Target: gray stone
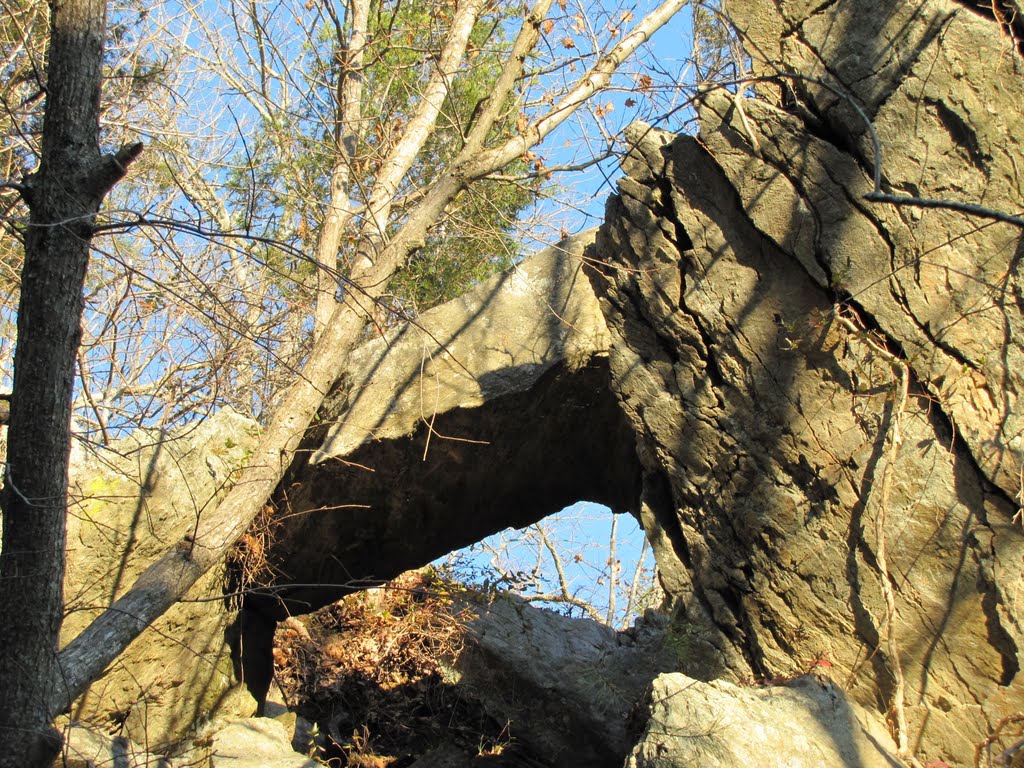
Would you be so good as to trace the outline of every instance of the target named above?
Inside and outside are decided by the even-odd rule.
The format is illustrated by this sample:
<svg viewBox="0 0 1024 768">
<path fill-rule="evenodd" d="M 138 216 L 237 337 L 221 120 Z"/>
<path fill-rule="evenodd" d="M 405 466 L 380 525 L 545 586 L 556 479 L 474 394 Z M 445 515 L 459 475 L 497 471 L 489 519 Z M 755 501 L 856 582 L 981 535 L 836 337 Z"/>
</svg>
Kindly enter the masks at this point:
<svg viewBox="0 0 1024 768">
<path fill-rule="evenodd" d="M 241 465 L 255 441 L 256 424 L 226 409 L 199 423 L 173 432 L 141 431 L 84 460 L 72 468 L 65 587 L 67 614 L 62 627 L 62 643 L 70 640 L 135 581 L 138 575 L 170 545 L 195 527 L 197 518 L 228 490 L 233 471 Z M 100 731 L 118 727 L 129 739 L 159 753 L 181 740 L 200 722 L 219 715 L 252 715 L 256 702 L 236 685 L 225 631 L 235 617 L 222 598 L 226 573 L 224 567 L 208 573 L 191 589 L 186 600 L 175 605 L 135 641 L 71 708 L 74 719 L 94 725 Z"/>
<path fill-rule="evenodd" d="M 322 764 L 297 753 L 291 748 L 291 737 L 284 724 L 277 720 L 266 718 L 250 718 L 233 721 L 214 735 L 212 741 L 211 768 L 316 768 Z"/>
<path fill-rule="evenodd" d="M 56 764 L 64 768 L 95 768 L 99 766 L 114 768 L 176 768 L 176 764 L 171 760 L 155 756 L 124 736 L 113 737 L 78 723 L 66 723 L 61 728 L 64 738 L 64 746 Z"/>
<path fill-rule="evenodd" d="M 1020 490 L 1020 469 L 1024 456 L 1024 411 L 1016 404 L 1024 383 L 1024 351 L 1018 342 L 1024 332 L 1024 318 L 1004 297 L 1020 294 L 1019 229 L 950 211 L 853 203 L 874 188 L 868 164 L 881 162 L 885 187 L 896 193 L 978 204 L 1007 213 L 1020 213 L 1022 193 L 1017 159 L 1024 154 L 1024 115 L 1017 106 L 1024 101 L 1023 57 L 998 25 L 947 0 L 915 3 L 849 3 L 842 10 L 784 5 L 775 24 L 764 24 L 765 10 L 746 29 L 752 50 L 771 45 L 779 26 L 786 28 L 779 60 L 754 62 L 759 73 L 776 68 L 822 77 L 828 61 L 828 83 L 863 105 L 881 144 L 877 159 L 868 128 L 847 102 L 811 79 L 792 85 L 818 121 L 819 138 L 808 136 L 805 120 L 764 103 L 750 103 L 747 124 L 758 140 L 762 162 L 750 163 L 749 142 L 720 97 L 702 115 L 702 137 L 740 194 L 753 224 L 787 250 L 776 233 L 804 231 L 817 243 L 816 258 L 833 282 L 869 313 L 887 335 L 902 344 L 924 389 L 940 404 L 988 477 L 1011 496 Z M 758 0 L 744 0 L 730 6 L 737 18 L 746 18 Z M 800 211 L 801 227 L 789 227 L 789 211 Z M 856 154 L 842 148 L 844 136 L 856 144 Z M 995 61 L 1006 61 L 1006 76 L 992 69 Z"/>
<path fill-rule="evenodd" d="M 607 330 L 592 292 L 583 274 L 582 250 L 594 239 L 593 231 L 539 252 L 502 275 L 493 278 L 456 299 L 422 314 L 417 320 L 354 351 L 346 386 L 347 408 L 332 422 L 312 460 L 313 465 L 346 456 L 368 441 L 407 436 L 423 424 L 455 408 L 476 408 L 491 399 L 529 391 L 544 373 L 560 363 L 576 370 L 608 350 Z"/>
<path fill-rule="evenodd" d="M 856 705 L 849 702 L 840 688 L 810 676 L 797 679 L 784 686 L 742 688 L 724 681 L 705 683 L 677 673 L 661 675 L 653 682 L 646 730 L 626 762 L 626 768 L 664 768 L 668 766 L 699 766 L 703 768 L 733 768 L 737 766 L 760 766 L 764 768 L 898 768 L 905 764 L 896 756 L 896 747 L 888 733 Z"/>
<path fill-rule="evenodd" d="M 674 648 L 666 641 L 665 622 L 655 616 L 639 620 L 631 630 L 619 632 L 589 619 L 573 619 L 532 605 L 516 595 L 501 594 L 486 605 L 466 605 L 473 616 L 466 624 L 467 644 L 456 661 L 454 669 L 459 686 L 498 719 L 508 721 L 516 741 L 551 766 L 588 766 L 592 768 L 621 766 L 636 735 L 627 730 L 627 721 L 658 673 L 675 669 L 678 661 Z"/>
</svg>

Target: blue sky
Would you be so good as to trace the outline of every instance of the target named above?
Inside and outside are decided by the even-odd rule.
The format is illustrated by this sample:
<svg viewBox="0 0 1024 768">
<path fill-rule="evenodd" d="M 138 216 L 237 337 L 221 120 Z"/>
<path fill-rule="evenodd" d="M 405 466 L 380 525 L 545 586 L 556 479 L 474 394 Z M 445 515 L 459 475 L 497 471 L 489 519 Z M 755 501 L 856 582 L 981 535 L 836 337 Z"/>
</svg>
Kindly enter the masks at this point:
<svg viewBox="0 0 1024 768">
<path fill-rule="evenodd" d="M 635 61 L 625 65 L 615 80 L 616 87 L 596 100 L 593 105 L 601 111 L 602 128 L 598 129 L 592 114 L 582 114 L 559 127 L 538 151 L 545 159 L 547 165 L 576 164 L 604 152 L 612 138 L 619 153 L 625 148 L 620 139 L 624 128 L 639 118 L 670 131 L 683 131 L 693 116 L 692 109 L 680 108 L 685 91 L 670 92 L 667 84 L 692 82 L 693 74 L 690 61 L 693 45 L 691 9 L 687 6 L 653 36 L 647 47 L 640 51 Z M 542 215 L 554 213 L 559 223 L 567 232 L 578 232 L 601 224 L 608 195 L 615 192 L 615 181 L 620 175 L 617 157 L 610 157 L 586 170 L 554 175 L 557 188 L 552 193 L 555 199 L 541 200 L 537 206 Z M 646 0 L 627 6 L 637 18 L 657 4 L 654 0 Z M 645 74 L 652 78 L 654 86 L 645 92 L 638 88 Z M 551 245 L 552 236 L 539 233 L 535 246 Z M 665 120 L 659 117 L 672 110 L 678 110 Z M 605 7 L 606 3 L 589 3 L 594 7 Z"/>
<path fill-rule="evenodd" d="M 644 547 L 644 537 L 638 522 L 629 514 L 614 515 L 608 507 L 592 502 L 580 501 L 542 521 L 547 538 L 558 555 L 571 596 L 590 604 L 607 623 L 610 604 L 609 588 L 614 587 L 615 601 L 611 624 L 617 628 L 633 622 L 638 611 L 627 614 L 630 588 L 635 578 L 641 586 L 637 598 L 648 593 L 654 577 L 654 560 L 650 549 Z M 457 576 L 471 582 L 516 591 L 525 596 L 559 591 L 558 579 L 551 551 L 541 540 L 535 526 L 525 529 L 507 529 L 473 546 L 436 561 L 437 565 L 452 564 Z M 586 610 L 565 604 L 537 601 L 537 605 L 575 616 L 587 616 Z M 613 518 L 616 523 L 614 552 L 615 582 L 610 579 L 612 568 L 610 544 Z M 523 579 L 517 584 L 501 578 L 501 571 Z M 534 569 L 541 572 L 534 580 Z"/>
</svg>

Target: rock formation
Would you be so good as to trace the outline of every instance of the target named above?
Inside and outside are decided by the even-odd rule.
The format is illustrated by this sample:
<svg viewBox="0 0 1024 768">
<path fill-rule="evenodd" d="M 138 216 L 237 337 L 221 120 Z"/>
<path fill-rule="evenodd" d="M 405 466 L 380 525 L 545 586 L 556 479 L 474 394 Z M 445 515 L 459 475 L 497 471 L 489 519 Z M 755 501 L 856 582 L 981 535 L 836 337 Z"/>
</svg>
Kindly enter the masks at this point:
<svg viewBox="0 0 1024 768">
<path fill-rule="evenodd" d="M 559 347 L 581 322 L 550 290 L 579 285 L 578 260 L 543 287 L 526 289 L 533 267 L 494 281 L 451 310 L 464 319 L 428 317 L 366 353 L 373 378 L 353 379 L 340 389 L 346 402 L 311 463 L 299 469 L 287 496 L 296 515 L 274 553 L 279 571 L 305 585 L 385 577 L 507 525 L 522 525 L 574 498 L 593 498 L 640 514 L 692 652 L 686 671 L 700 679 L 778 678 L 823 658 L 857 701 L 889 713 L 906 749 L 938 759 L 964 760 L 1006 716 L 1024 709 L 1024 687 L 1018 683 L 1024 546 L 1016 523 L 1024 424 L 1016 398 L 1021 385 L 1021 228 L 952 209 L 870 202 L 878 162 L 881 192 L 974 203 L 1011 213 L 1022 207 L 1019 170 L 1024 79 L 1012 29 L 952 2 L 772 6 L 749 0 L 729 6 L 754 61 L 756 99 L 711 89 L 700 99 L 700 137 L 677 137 L 635 124 L 620 186 L 595 242 L 584 255 L 605 322 L 586 320 L 596 344 L 566 355 L 566 362 L 538 364 L 533 350 Z M 407 415 L 385 430 L 385 409 L 362 412 L 374 386 Z M 532 309 L 503 310 L 506 295 L 539 296 Z M 293 595 L 314 605 L 326 598 L 301 587 Z"/>
<path fill-rule="evenodd" d="M 1018 683 L 1024 546 L 1015 517 L 1022 461 L 1021 380 L 1021 228 L 955 210 L 870 202 L 877 161 L 882 192 L 959 201 L 1012 213 L 1022 206 L 1019 170 L 1024 80 L 1014 37 L 995 20 L 950 2 L 772 6 L 748 0 L 729 6 L 754 60 L 757 98 L 711 89 L 700 101 L 701 135 L 678 138 L 635 124 L 625 172 L 595 243 L 584 255 L 610 339 L 591 352 L 590 413 L 573 404 L 541 414 L 545 389 L 444 413 L 430 405 L 438 375 L 407 363 L 399 383 L 421 399 L 418 428 L 399 440 L 365 444 L 329 471 L 329 453 L 347 430 L 345 414 L 290 496 L 303 512 L 344 503 L 367 504 L 373 511 L 306 514 L 280 548 L 281 569 L 303 582 L 389 575 L 385 563 L 404 568 L 505 525 L 530 522 L 510 483 L 547 500 L 548 476 L 522 465 L 523 456 L 543 456 L 551 418 L 572 418 L 559 425 L 566 467 L 583 457 L 598 488 L 575 487 L 569 496 L 605 500 L 640 513 L 692 652 L 684 671 L 698 678 L 762 679 L 788 676 L 822 659 L 857 701 L 889 714 L 905 751 L 954 762 L 966 760 L 1003 718 L 1024 709 L 1024 687 Z M 487 326 L 490 346 L 521 324 L 471 309 L 466 322 L 429 333 L 446 344 L 471 325 Z M 611 464 L 566 444 L 584 427 L 591 443 L 597 421 L 618 453 Z M 335 558 L 297 545 L 314 530 L 328 530 Z M 438 468 L 419 460 L 432 427 L 442 434 L 487 442 L 432 441 Z M 423 530 L 432 543 L 397 541 L 379 531 Z M 513 424 L 486 427 L 499 403 L 513 405 Z M 416 343 L 415 357 L 440 360 L 444 344 Z M 375 469 L 378 495 L 358 493 L 370 475 L 360 465 Z M 500 279 L 475 297 L 476 307 L 502 292 Z M 607 383 L 629 428 L 600 392 Z M 553 386 L 567 380 L 571 366 L 549 376 Z M 518 372 L 517 355 L 511 352 L 501 365 Z M 556 325 L 570 333 L 575 321 L 562 316 Z M 505 377 L 489 369 L 482 383 Z"/>
<path fill-rule="evenodd" d="M 892 752 L 889 733 L 859 707 L 850 704 L 833 682 L 806 676 L 787 682 L 785 686 L 739 687 L 724 681 L 705 683 L 677 673 L 661 675 L 653 682 L 647 728 L 626 762 L 626 768 L 658 768 L 662 766 L 700 766 L 704 768 L 728 768 L 757 765 L 784 765 L 788 768 L 896 768 L 902 764 Z"/>
<path fill-rule="evenodd" d="M 276 499 L 275 539 L 263 554 L 268 566 L 246 582 L 266 587 L 247 598 L 242 629 L 249 682 L 266 687 L 274 622 L 290 613 L 306 613 L 366 584 L 375 584 L 506 527 L 526 525 L 583 498 L 638 515 L 656 553 L 684 675 L 656 678 L 630 766 L 654 765 L 657 754 L 708 760 L 665 738 L 662 726 L 694 711 L 693 694 L 763 724 L 765 702 L 777 698 L 829 724 L 832 753 L 811 744 L 799 759 L 851 766 L 883 737 L 864 712 L 886 719 L 905 756 L 969 766 L 980 744 L 996 755 L 1019 739 L 1000 728 L 1024 711 L 1020 666 L 1024 635 L 1024 545 L 1019 516 L 1023 457 L 1024 226 L 954 205 L 961 202 L 1012 215 L 1024 208 L 1023 25 L 994 6 L 940 0 L 826 3 L 731 1 L 728 7 L 751 59 L 751 82 L 739 93 L 711 88 L 699 98 L 700 135 L 675 137 L 638 123 L 631 127 L 622 178 L 597 237 L 570 240 L 364 348 L 326 405 Z M 744 761 L 787 733 L 781 730 L 710 748 Z M 734 684 L 789 682 L 810 669 L 828 675 L 828 685 L 806 680 L 775 698 Z"/>
<path fill-rule="evenodd" d="M 882 162 L 882 191 L 971 202 L 1012 213 L 1022 206 L 1018 161 L 1024 128 L 1022 63 L 1012 39 L 995 23 L 952 3 L 854 3 L 821 6 L 730 3 L 755 62 L 760 98 L 737 98 L 720 89 L 701 100 L 701 136 L 675 138 L 634 125 L 633 153 L 590 258 L 605 265 L 595 282 L 612 338 L 612 383 L 631 422 L 644 468 L 643 519 L 680 616 L 707 651 L 694 658 L 693 676 L 776 677 L 823 658 L 857 701 L 889 712 L 907 751 L 955 763 L 966 762 L 1002 719 L 1024 709 L 1020 664 L 1024 542 L 1014 516 L 1019 508 L 1022 421 L 1016 398 L 1022 384 L 1021 228 L 952 211 L 868 203 L 875 160 Z M 852 104 L 859 104 L 877 132 L 883 153 L 876 157 L 870 131 Z M 983 62 L 1003 62 L 998 77 Z"/>
<path fill-rule="evenodd" d="M 149 429 L 118 442 L 99 456 L 87 457 L 72 468 L 65 593 L 67 609 L 62 628 L 63 643 L 71 639 L 133 582 L 152 560 L 196 525 L 197 518 L 227 490 L 231 477 L 255 443 L 255 423 L 225 409 L 201 423 L 169 433 Z M 256 705 L 237 681 L 227 634 L 235 616 L 224 598 L 227 564 L 222 569 L 207 574 L 183 600 L 141 635 L 69 711 L 72 719 L 159 752 L 181 741 L 197 724 L 217 715 L 251 714 Z"/>
<path fill-rule="evenodd" d="M 277 576 L 273 598 L 256 602 L 267 611 L 278 612 L 281 602 L 302 613 L 321 606 L 361 585 L 379 583 L 510 526 L 523 527 L 584 497 L 622 511 L 632 508 L 639 494 L 639 473 L 632 434 L 609 386 L 607 330 L 583 269 L 582 252 L 592 236 L 572 239 L 535 255 L 512 270 L 357 350 L 348 380 L 340 382 L 309 441 L 308 458 L 295 467 L 277 499 L 282 520 L 267 558 Z"/>
</svg>

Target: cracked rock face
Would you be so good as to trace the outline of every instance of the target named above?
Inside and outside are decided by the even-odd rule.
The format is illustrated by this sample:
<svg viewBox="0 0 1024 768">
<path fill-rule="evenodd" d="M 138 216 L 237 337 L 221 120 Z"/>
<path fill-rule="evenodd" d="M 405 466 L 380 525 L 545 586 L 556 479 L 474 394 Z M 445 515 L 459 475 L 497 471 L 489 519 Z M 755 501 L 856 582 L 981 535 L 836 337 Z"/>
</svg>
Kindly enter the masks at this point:
<svg viewBox="0 0 1024 768">
<path fill-rule="evenodd" d="M 795 673 L 822 659 L 857 701 L 885 712 L 904 690 L 907 748 L 932 758 L 963 762 L 1007 714 L 1024 710 L 1020 665 L 1024 540 L 1012 519 L 1018 508 L 1024 415 L 1016 402 L 1024 376 L 1020 257 L 1024 251 L 1021 229 L 957 212 L 869 203 L 874 159 L 871 136 L 848 101 L 810 79 L 788 79 L 783 94 L 775 84 L 757 84 L 758 100 L 711 92 L 702 102 L 700 138 L 674 137 L 634 124 L 623 179 L 589 259 L 601 264 L 593 279 L 612 338 L 612 384 L 636 432 L 644 477 L 642 517 L 693 647 L 693 677 L 767 678 Z M 864 108 L 881 142 L 883 192 L 973 202 L 1014 214 L 1022 208 L 1024 65 L 1012 41 L 994 22 L 951 3 L 767 3 L 730 2 L 758 74 L 793 72 L 824 80 Z"/>
</svg>

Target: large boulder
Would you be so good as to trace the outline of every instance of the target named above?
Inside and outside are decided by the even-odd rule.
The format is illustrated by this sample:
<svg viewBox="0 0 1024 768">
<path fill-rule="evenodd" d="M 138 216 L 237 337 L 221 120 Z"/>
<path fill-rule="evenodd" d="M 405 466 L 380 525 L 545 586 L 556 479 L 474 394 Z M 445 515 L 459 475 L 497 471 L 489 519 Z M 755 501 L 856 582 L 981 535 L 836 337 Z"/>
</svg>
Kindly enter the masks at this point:
<svg viewBox="0 0 1024 768">
<path fill-rule="evenodd" d="M 827 766 L 858 768 L 899 768 L 904 764 L 898 757 L 891 737 L 873 714 L 848 701 L 844 692 L 833 683 L 808 674 L 783 685 L 740 687 L 725 681 L 703 682 L 678 673 L 660 675 L 651 685 L 645 731 L 626 762 L 626 768 L 660 768 L 664 766 L 700 766 L 704 768 L 730 768 L 756 765 L 765 768 L 820 768 Z"/>
<path fill-rule="evenodd" d="M 64 722 L 59 724 L 64 740 L 58 765 L 62 768 L 96 768 L 96 766 L 117 766 L 117 768 L 178 768 L 173 762 L 152 754 L 142 747 L 123 736 L 111 736 L 102 730 L 72 722 Z"/>
<path fill-rule="evenodd" d="M 636 736 L 629 727 L 632 716 L 657 674 L 674 670 L 677 665 L 676 651 L 667 635 L 667 617 L 652 614 L 622 633 L 590 619 L 574 619 L 532 605 L 515 595 L 503 595 L 483 606 L 470 604 L 466 646 L 455 661 L 459 684 L 467 693 L 480 699 L 488 711 L 509 722 L 514 736 L 548 765 L 569 768 L 586 765 L 595 768 L 621 766 Z"/>
<path fill-rule="evenodd" d="M 231 722 L 211 736 L 210 768 L 316 768 L 324 764 L 292 750 L 291 737 L 284 724 L 275 719 L 265 718 L 245 718 Z"/>
<path fill-rule="evenodd" d="M 68 525 L 65 594 L 67 610 L 62 629 L 62 644 L 71 640 L 132 583 L 172 543 L 181 539 L 230 487 L 234 474 L 255 444 L 257 428 L 253 422 L 226 409 L 198 423 L 170 432 L 143 429 L 99 452 L 89 454 L 72 467 Z M 203 577 L 186 596 L 136 639 L 71 708 L 71 717 L 100 731 L 119 734 L 158 753 L 181 741 L 198 723 L 216 715 L 251 714 L 256 704 L 237 683 L 227 633 L 237 609 L 225 598 L 226 564 Z"/>
</svg>

